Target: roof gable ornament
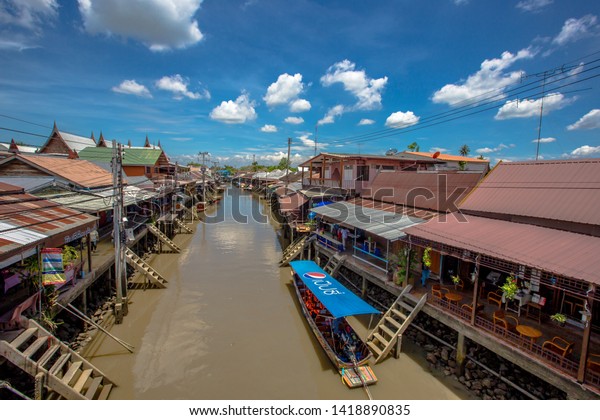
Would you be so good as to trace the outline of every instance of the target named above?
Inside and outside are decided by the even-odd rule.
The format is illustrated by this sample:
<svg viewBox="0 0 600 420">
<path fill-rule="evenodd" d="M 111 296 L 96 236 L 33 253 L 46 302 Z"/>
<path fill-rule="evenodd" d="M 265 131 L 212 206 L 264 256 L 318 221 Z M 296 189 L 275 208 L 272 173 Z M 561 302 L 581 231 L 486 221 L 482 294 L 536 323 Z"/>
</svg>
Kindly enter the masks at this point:
<svg viewBox="0 0 600 420">
<path fill-rule="evenodd" d="M 107 145 L 102 132 L 100 132 L 100 136 L 98 141 L 97 143 L 97 147 L 107 147 Z"/>
<path fill-rule="evenodd" d="M 146 136 L 144 147 L 151 148 L 151 147 L 148 136 Z"/>
<path fill-rule="evenodd" d="M 9 148 L 9 152 L 16 153 L 16 154 L 20 153 L 18 146 L 13 138 L 11 141 Z"/>
<path fill-rule="evenodd" d="M 129 138 L 128 143 L 128 147 L 131 148 L 132 146 L 131 140 Z"/>
</svg>

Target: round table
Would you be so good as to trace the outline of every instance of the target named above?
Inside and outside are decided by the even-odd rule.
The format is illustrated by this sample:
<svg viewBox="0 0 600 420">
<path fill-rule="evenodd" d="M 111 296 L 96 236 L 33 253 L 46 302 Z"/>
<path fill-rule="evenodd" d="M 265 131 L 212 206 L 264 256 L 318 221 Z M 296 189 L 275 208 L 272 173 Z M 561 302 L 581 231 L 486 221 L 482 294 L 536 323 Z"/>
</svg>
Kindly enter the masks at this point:
<svg viewBox="0 0 600 420">
<path fill-rule="evenodd" d="M 530 349 L 532 348 L 534 341 L 538 338 L 542 336 L 542 332 L 539 330 L 533 327 L 525 325 L 517 325 L 516 327 L 516 331 L 520 333 L 521 336 L 525 337 L 530 339 Z"/>
<path fill-rule="evenodd" d="M 448 301 L 457 305 L 462 299 L 463 298 L 462 295 L 455 293 L 449 292 L 444 295 L 445 297 Z"/>
</svg>

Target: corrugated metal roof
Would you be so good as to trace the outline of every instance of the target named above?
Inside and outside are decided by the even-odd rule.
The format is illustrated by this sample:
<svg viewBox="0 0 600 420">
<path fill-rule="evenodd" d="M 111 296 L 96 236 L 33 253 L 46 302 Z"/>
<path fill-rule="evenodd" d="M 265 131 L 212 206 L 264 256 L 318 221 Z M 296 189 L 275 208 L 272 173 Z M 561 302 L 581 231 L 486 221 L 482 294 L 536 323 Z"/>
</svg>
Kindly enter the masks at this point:
<svg viewBox="0 0 600 420">
<path fill-rule="evenodd" d="M 87 147 L 94 146 L 95 148 L 96 144 L 93 139 L 80 136 L 60 131 L 59 132 L 60 135 L 65 142 L 69 148 L 77 152 L 79 152 Z"/>
<path fill-rule="evenodd" d="M 123 166 L 150 166 L 155 165 L 163 152 L 162 149 L 142 148 L 123 148 Z M 96 147 L 88 147 L 78 152 L 80 159 L 90 161 L 111 162 L 113 153 L 112 148 Z"/>
<path fill-rule="evenodd" d="M 489 160 L 473 158 L 462 156 L 452 155 L 440 153 L 435 159 L 442 161 L 460 162 L 461 161 L 465 162 L 478 163 L 484 165 L 489 164 Z M 410 156 L 412 155 L 416 156 L 429 157 L 433 158 L 433 153 L 423 152 L 418 152 L 406 151 L 402 153 Z"/>
<path fill-rule="evenodd" d="M 455 214 L 448 214 L 430 220 L 423 224 L 409 228 L 405 231 L 409 235 L 471 251 L 507 261 L 535 268 L 558 275 L 593 283 L 600 284 L 600 259 L 597 254 L 600 247 L 600 238 L 564 231 L 530 225 L 466 215 L 459 222 Z"/>
<path fill-rule="evenodd" d="M 51 185 L 55 181 L 54 177 L 49 176 L 45 177 L 0 177 L 0 182 L 9 184 L 17 186 L 23 189 L 27 192 Z"/>
<path fill-rule="evenodd" d="M 311 209 L 311 211 L 317 214 L 328 218 L 345 225 L 358 228 L 375 235 L 391 241 L 399 239 L 405 236 L 404 229 L 425 222 L 423 219 L 376 209 L 359 206 L 346 202 L 338 202 Z"/>
<path fill-rule="evenodd" d="M 0 224 L 0 260 L 4 260 L 29 249 L 33 246 L 41 244 L 47 247 L 60 246 L 86 235 L 94 226 L 96 218 L 68 208 L 62 207 L 51 201 L 41 199 L 29 194 L 0 195 L 0 216 L 3 220 Z"/>
<path fill-rule="evenodd" d="M 113 189 L 105 189 L 107 190 L 95 191 L 92 193 L 84 193 L 78 192 L 58 197 L 52 197 L 53 201 L 70 208 L 87 213 L 95 213 L 113 209 Z M 156 197 L 158 193 L 142 189 L 132 186 L 126 186 L 124 189 L 124 206 L 126 207 Z"/>
<path fill-rule="evenodd" d="M 86 188 L 94 188 L 112 185 L 112 174 L 100 167 L 88 161 L 76 159 L 68 159 L 61 157 L 40 156 L 32 155 L 18 155 L 16 158 L 37 166 L 54 175 L 78 186 Z"/>
<path fill-rule="evenodd" d="M 470 195 L 460 205 L 460 210 L 467 211 L 514 215 L 600 225 L 600 159 L 580 160 L 546 161 L 499 163 Z"/>
<path fill-rule="evenodd" d="M 380 172 L 372 182 L 370 190 L 363 191 L 363 197 L 370 198 L 380 201 L 390 202 L 407 206 L 438 211 L 451 211 L 456 209 L 460 200 L 474 188 L 482 177 L 482 173 L 402 171 L 400 172 Z"/>
<path fill-rule="evenodd" d="M 296 192 L 288 195 L 284 196 L 278 198 L 280 209 L 282 213 L 295 211 L 301 206 L 307 202 L 308 200 L 304 195 Z"/>
</svg>

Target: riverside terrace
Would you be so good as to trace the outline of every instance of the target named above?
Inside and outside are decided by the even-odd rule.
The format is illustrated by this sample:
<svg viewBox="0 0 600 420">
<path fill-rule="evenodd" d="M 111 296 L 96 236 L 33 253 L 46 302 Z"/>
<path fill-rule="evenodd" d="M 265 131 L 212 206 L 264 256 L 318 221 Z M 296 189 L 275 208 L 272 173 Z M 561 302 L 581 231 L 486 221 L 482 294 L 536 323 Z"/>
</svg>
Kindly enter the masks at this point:
<svg viewBox="0 0 600 420">
<path fill-rule="evenodd" d="M 428 298 L 422 312 L 451 328 L 458 333 L 457 352 L 457 369 L 462 368 L 465 354 L 460 352 L 466 348 L 465 338 L 490 350 L 501 357 L 565 392 L 572 399 L 600 398 L 600 341 L 596 334 L 590 339 L 589 346 L 588 361 L 581 364 L 578 358 L 582 347 L 583 331 L 578 325 L 567 323 L 564 327 L 560 327 L 551 322 L 546 314 L 542 313 L 539 319 L 534 317 L 533 310 L 522 309 L 520 315 L 511 311 L 515 305 L 483 299 L 478 303 L 475 318 L 469 307 L 473 299 L 474 290 L 471 283 L 455 286 L 452 282 L 440 283 L 439 279 L 428 279 L 425 287 L 420 286 L 419 273 L 414 270 L 408 283 L 415 286 L 410 293 L 417 300 L 427 292 Z M 403 288 L 379 269 L 352 255 L 351 251 L 346 251 L 343 266 L 363 279 L 361 284 L 354 285 L 366 300 L 376 304 L 367 292 L 369 288 L 375 286 L 394 296 L 399 295 Z M 317 261 L 331 258 L 337 251 L 319 242 L 315 242 L 315 257 Z M 519 333 L 516 327 L 517 324 L 532 327 L 540 331 L 542 335 L 534 340 Z M 558 347 L 546 343 L 558 336 L 572 344 L 563 355 Z M 501 315 L 498 311 L 503 312 L 508 324 L 505 329 L 504 323 L 498 319 Z M 584 381 L 578 381 L 579 368 L 583 369 Z M 441 294 L 433 292 L 437 289 Z M 385 310 L 384 305 L 378 305 Z M 508 317 L 514 317 L 516 321 Z"/>
</svg>

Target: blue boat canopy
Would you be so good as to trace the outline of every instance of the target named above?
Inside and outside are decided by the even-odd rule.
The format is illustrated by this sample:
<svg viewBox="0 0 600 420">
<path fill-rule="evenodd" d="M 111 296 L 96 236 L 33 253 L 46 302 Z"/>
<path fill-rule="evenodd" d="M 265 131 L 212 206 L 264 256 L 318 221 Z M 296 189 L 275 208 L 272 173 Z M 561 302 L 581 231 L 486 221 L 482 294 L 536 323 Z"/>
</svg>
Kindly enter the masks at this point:
<svg viewBox="0 0 600 420">
<path fill-rule="evenodd" d="M 380 312 L 360 298 L 319 267 L 314 261 L 299 260 L 290 262 L 290 266 L 300 279 L 319 300 L 323 305 L 332 315 L 335 318 L 364 314 L 378 314 Z"/>
</svg>

